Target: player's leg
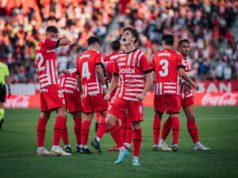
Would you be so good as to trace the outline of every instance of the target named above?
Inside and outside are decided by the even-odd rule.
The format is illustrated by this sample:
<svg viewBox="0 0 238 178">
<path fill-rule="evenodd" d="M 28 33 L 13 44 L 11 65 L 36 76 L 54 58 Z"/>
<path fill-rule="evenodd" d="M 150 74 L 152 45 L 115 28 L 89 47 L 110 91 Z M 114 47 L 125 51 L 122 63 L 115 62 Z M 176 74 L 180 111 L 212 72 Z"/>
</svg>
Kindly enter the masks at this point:
<svg viewBox="0 0 238 178">
<path fill-rule="evenodd" d="M 101 117 L 101 118 L 98 122 L 98 128 L 96 133 L 96 137 L 91 141 L 91 145 L 95 148 L 98 153 L 101 153 L 100 145 L 100 141 L 103 136 L 108 129 L 106 123 L 106 111 L 102 111 L 101 113 L 100 111 Z"/>
<path fill-rule="evenodd" d="M 124 134 L 124 139 L 125 137 L 124 141 L 124 144 L 127 149 L 130 150 L 131 143 L 133 138 L 133 135 L 132 124 L 130 116 L 129 117 L 128 112 L 126 112 L 125 117 L 125 121 L 124 119 L 125 125 L 125 129 L 126 127 Z"/>
<path fill-rule="evenodd" d="M 106 121 L 106 123 L 108 127 L 110 133 L 114 141 L 119 149 L 119 153 L 118 158 L 115 162 L 115 164 L 120 164 L 120 163 L 124 162 L 124 161 L 129 154 L 128 150 L 125 147 L 121 138 L 120 132 L 120 128 L 117 123 L 117 117 L 111 114 L 107 114 Z"/>
<path fill-rule="evenodd" d="M 159 144 L 160 132 L 160 128 L 162 117 L 162 113 L 161 113 L 157 111 L 155 111 L 153 123 L 153 127 L 152 125 L 153 129 L 153 151 L 158 151 L 159 147 L 158 148 Z"/>
<path fill-rule="evenodd" d="M 66 115 L 66 108 L 62 107 L 58 108 L 57 109 L 57 114 L 54 126 L 53 143 L 51 151 L 54 154 L 62 156 L 71 156 L 71 154 L 64 151 L 60 146 L 60 140 L 62 136 L 63 131 L 66 127 L 67 118 Z"/>
<path fill-rule="evenodd" d="M 50 117 L 50 112 L 41 112 L 38 119 L 37 126 L 37 155 L 43 156 L 46 155 L 50 155 L 50 152 L 44 147 L 44 143 L 46 130 L 46 126 L 48 121 Z"/>
<path fill-rule="evenodd" d="M 5 103 L 6 97 L 6 89 L 5 85 L 0 84 L 0 131 L 1 129 L 4 121 L 5 111 L 3 105 L 4 101 Z"/>
<path fill-rule="evenodd" d="M 199 133 L 195 117 L 195 113 L 194 109 L 193 98 L 191 97 L 188 98 L 182 100 L 182 106 L 186 116 L 187 120 L 187 128 L 190 135 L 193 141 L 194 145 L 194 150 L 199 151 L 205 151 L 211 149 L 206 147 L 202 144 L 201 143 L 199 137 Z"/>
<path fill-rule="evenodd" d="M 140 124 L 140 122 L 132 122 L 133 134 L 133 156 L 132 165 L 134 166 L 138 166 L 140 165 L 139 158 L 140 154 L 140 150 L 142 142 L 142 130 Z"/>
<path fill-rule="evenodd" d="M 91 124 L 93 117 L 94 114 L 92 113 L 84 113 L 84 121 L 82 122 L 81 135 L 81 143 L 80 148 L 81 146 L 81 152 L 84 153 L 91 153 L 91 152 L 88 148 L 88 144 L 87 146 L 88 142 L 89 132 Z"/>
<path fill-rule="evenodd" d="M 76 144 L 77 144 L 76 148 L 76 152 L 80 152 L 81 136 L 82 119 L 82 115 L 81 112 L 78 111 L 78 112 L 71 113 L 73 117 L 74 121 L 74 132 L 76 140 Z"/>
<path fill-rule="evenodd" d="M 167 95 L 166 98 L 166 102 L 167 106 L 166 111 L 169 115 L 171 119 L 171 127 L 173 135 L 173 139 L 172 144 L 173 144 L 172 149 L 172 151 L 177 151 L 178 149 L 179 131 L 180 129 L 179 114 L 181 106 L 181 96 L 179 95 Z"/>
</svg>

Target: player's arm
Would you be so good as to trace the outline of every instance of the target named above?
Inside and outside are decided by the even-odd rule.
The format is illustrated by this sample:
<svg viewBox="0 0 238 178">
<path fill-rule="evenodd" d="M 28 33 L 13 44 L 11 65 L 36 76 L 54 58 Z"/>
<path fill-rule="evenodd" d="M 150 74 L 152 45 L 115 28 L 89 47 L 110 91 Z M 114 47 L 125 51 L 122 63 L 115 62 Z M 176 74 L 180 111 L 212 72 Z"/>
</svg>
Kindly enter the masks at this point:
<svg viewBox="0 0 238 178">
<path fill-rule="evenodd" d="M 108 91 L 105 96 L 104 98 L 107 102 L 110 98 L 110 96 L 113 90 L 114 91 L 117 87 L 119 78 L 118 74 L 114 74 L 109 86 Z"/>
<path fill-rule="evenodd" d="M 151 88 L 153 84 L 153 81 L 152 70 L 150 69 L 144 72 L 145 74 L 145 84 L 144 91 L 139 95 L 137 97 L 138 100 L 143 100 L 147 93 Z"/>
<path fill-rule="evenodd" d="M 103 67 L 102 68 L 103 64 L 101 63 L 97 63 L 96 66 L 96 70 L 95 68 L 98 78 L 99 82 L 102 84 L 104 92 L 106 92 L 106 88 L 107 90 L 106 85 L 104 74 Z"/>
<path fill-rule="evenodd" d="M 6 65 L 5 74 L 5 82 L 7 86 L 8 90 L 8 95 L 11 95 L 11 90 L 10 86 L 11 82 L 10 74 L 7 66 Z"/>
<path fill-rule="evenodd" d="M 59 38 L 58 42 L 58 46 L 63 46 L 72 45 L 72 41 L 68 38 L 64 36 L 64 37 Z"/>
<path fill-rule="evenodd" d="M 187 82 L 194 88 L 197 90 L 199 89 L 199 86 L 193 82 L 191 78 L 187 75 L 183 67 L 179 67 L 178 70 L 179 76 L 181 77 Z"/>
</svg>

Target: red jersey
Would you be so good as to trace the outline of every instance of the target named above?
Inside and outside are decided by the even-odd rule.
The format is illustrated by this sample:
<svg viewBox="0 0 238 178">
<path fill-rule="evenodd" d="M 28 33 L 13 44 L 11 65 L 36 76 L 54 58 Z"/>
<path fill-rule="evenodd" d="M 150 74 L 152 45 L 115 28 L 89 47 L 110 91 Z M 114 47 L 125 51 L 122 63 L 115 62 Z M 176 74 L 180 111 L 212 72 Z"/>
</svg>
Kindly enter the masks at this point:
<svg viewBox="0 0 238 178">
<path fill-rule="evenodd" d="M 71 73 L 69 75 L 67 74 L 63 74 L 60 78 L 60 83 L 59 81 L 61 89 L 63 89 L 65 93 L 73 93 L 75 91 L 79 92 L 77 84 L 77 75 L 75 67 L 74 69 L 71 69 L 67 70 Z"/>
<path fill-rule="evenodd" d="M 37 74 L 40 85 L 40 88 L 43 88 L 52 85 L 56 85 L 58 84 L 57 79 L 57 72 L 56 59 L 56 55 L 55 48 L 58 47 L 58 41 L 56 40 L 46 39 L 42 41 L 41 41 L 36 48 L 36 62 Z"/>
<path fill-rule="evenodd" d="M 160 51 L 155 53 L 152 60 L 152 66 L 154 70 L 155 80 L 155 94 L 158 95 L 171 94 L 175 94 L 180 95 L 180 87 L 178 69 L 180 67 L 184 67 L 182 64 L 182 55 L 179 53 L 173 50 L 169 49 L 164 49 Z"/>
<path fill-rule="evenodd" d="M 113 52 L 111 53 L 106 56 L 105 55 L 105 60 L 104 60 L 105 62 L 105 66 L 109 81 L 110 80 L 111 80 L 113 74 L 113 70 L 114 62 L 120 55 L 125 55 L 121 52 Z"/>
<path fill-rule="evenodd" d="M 190 97 L 194 95 L 194 91 L 193 88 L 189 89 L 186 87 L 185 86 L 186 81 L 181 78 L 181 91 L 182 99 Z M 185 68 L 185 71 L 189 77 L 190 75 L 192 62 L 191 59 L 187 58 L 186 60 L 184 59 L 182 60 L 182 64 L 183 64 Z"/>
<path fill-rule="evenodd" d="M 97 64 L 105 62 L 103 60 L 103 56 L 101 52 L 94 50 L 88 50 L 84 52 L 77 57 L 77 72 L 79 73 L 81 81 L 83 91 L 83 95 L 96 95 L 100 93 L 102 94 L 103 92 L 102 86 L 99 81 L 95 70 Z"/>
<path fill-rule="evenodd" d="M 144 77 L 144 72 L 151 70 L 151 67 L 145 55 L 141 50 L 137 49 L 129 53 L 121 53 L 121 55 L 118 55 L 117 59 L 115 60 L 114 67 L 114 75 L 119 75 L 119 80 L 118 87 L 114 96 L 122 98 L 126 100 L 135 101 L 139 101 L 136 98 L 137 95 L 142 93 L 144 89 L 145 82 Z"/>
</svg>

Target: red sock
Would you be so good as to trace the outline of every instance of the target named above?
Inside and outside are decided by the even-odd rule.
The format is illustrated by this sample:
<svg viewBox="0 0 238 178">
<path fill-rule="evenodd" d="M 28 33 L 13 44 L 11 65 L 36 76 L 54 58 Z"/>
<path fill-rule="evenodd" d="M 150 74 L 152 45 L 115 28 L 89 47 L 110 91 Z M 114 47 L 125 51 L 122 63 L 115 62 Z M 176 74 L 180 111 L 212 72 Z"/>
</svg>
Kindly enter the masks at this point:
<svg viewBox="0 0 238 178">
<path fill-rule="evenodd" d="M 66 124 L 67 120 L 65 120 L 63 124 L 62 137 L 62 138 L 64 145 L 68 145 L 69 144 L 68 135 L 67 125 Z"/>
<path fill-rule="evenodd" d="M 171 129 L 171 122 L 172 124 L 171 119 L 169 116 L 164 123 L 163 126 L 162 130 L 162 134 L 161 138 L 164 140 L 166 140 L 167 136 L 168 136 Z"/>
<path fill-rule="evenodd" d="M 187 121 L 187 128 L 190 135 L 194 143 L 198 142 L 199 140 L 199 134 L 195 118 L 193 116 L 192 118 L 188 118 Z"/>
<path fill-rule="evenodd" d="M 95 117 L 96 121 L 99 122 L 101 117 L 101 114 L 98 112 L 96 112 Z"/>
<path fill-rule="evenodd" d="M 60 137 L 61 139 L 63 129 L 64 127 L 64 123 L 66 122 L 66 118 L 65 117 L 57 116 L 56 119 L 54 127 L 53 143 L 54 146 L 58 146 L 60 142 Z"/>
<path fill-rule="evenodd" d="M 137 130 L 133 130 L 134 134 L 133 135 L 133 142 L 134 156 L 135 156 L 139 157 L 140 153 L 140 151 L 142 140 L 142 129 L 140 128 Z"/>
<path fill-rule="evenodd" d="M 160 126 L 161 120 L 162 119 L 160 115 L 155 114 L 153 122 L 153 143 L 154 145 L 158 145 L 159 143 L 160 130 Z"/>
<path fill-rule="evenodd" d="M 109 127 L 109 131 L 112 137 L 117 145 L 118 148 L 119 146 L 119 148 L 123 146 L 123 141 L 121 140 L 120 129 L 118 125 L 119 124 L 114 124 L 114 126 L 110 128 Z"/>
<path fill-rule="evenodd" d="M 37 128 L 37 143 L 38 147 L 42 147 L 44 146 L 44 142 L 46 130 L 46 126 L 48 121 L 48 119 L 44 119 L 39 117 L 38 119 Z"/>
<path fill-rule="evenodd" d="M 96 135 L 97 137 L 102 138 L 104 134 L 108 129 L 106 123 L 106 118 L 104 115 L 99 123 L 98 128 Z"/>
<path fill-rule="evenodd" d="M 133 132 L 131 122 L 132 121 L 128 118 L 126 118 L 126 126 L 125 139 L 124 143 L 131 143 L 132 141 L 133 136 Z"/>
<path fill-rule="evenodd" d="M 78 145 L 82 144 L 81 143 L 81 135 L 80 131 L 81 133 L 82 120 L 81 115 L 78 117 L 74 117 L 74 131 L 76 139 L 77 146 Z"/>
<path fill-rule="evenodd" d="M 90 122 L 86 120 L 84 120 L 82 124 L 81 133 L 81 144 L 83 145 L 87 145 L 88 141 L 89 131 L 91 123 L 92 122 Z"/>
<path fill-rule="evenodd" d="M 122 143 L 125 143 L 126 137 L 126 115 L 125 113 L 123 118 L 121 118 L 121 120 L 120 133 L 122 141 L 124 142 Z"/>
<path fill-rule="evenodd" d="M 178 144 L 179 134 L 180 124 L 179 119 L 176 115 L 175 117 L 172 117 L 171 120 L 171 126 L 173 134 L 173 142 L 171 143 L 175 144 Z"/>
</svg>

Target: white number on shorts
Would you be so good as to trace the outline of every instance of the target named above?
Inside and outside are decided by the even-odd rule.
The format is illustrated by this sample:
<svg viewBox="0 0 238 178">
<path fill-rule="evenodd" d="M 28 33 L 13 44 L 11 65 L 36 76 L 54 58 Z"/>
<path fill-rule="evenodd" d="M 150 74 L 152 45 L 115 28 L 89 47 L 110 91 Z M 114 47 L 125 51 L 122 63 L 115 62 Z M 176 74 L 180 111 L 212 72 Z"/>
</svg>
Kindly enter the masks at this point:
<svg viewBox="0 0 238 178">
<path fill-rule="evenodd" d="M 44 58 L 42 54 L 41 53 L 37 53 L 36 58 L 36 62 L 38 71 L 42 71 L 45 70 L 45 66 L 42 65 L 44 61 Z"/>
<path fill-rule="evenodd" d="M 158 63 L 162 66 L 162 71 L 159 71 L 160 76 L 163 77 L 167 76 L 168 74 L 168 65 L 169 65 L 168 61 L 169 60 L 163 59 Z"/>
<path fill-rule="evenodd" d="M 90 74 L 89 69 L 88 62 L 84 62 L 82 66 L 82 78 L 86 78 L 85 77 L 88 79 L 90 79 L 91 73 Z"/>
</svg>

